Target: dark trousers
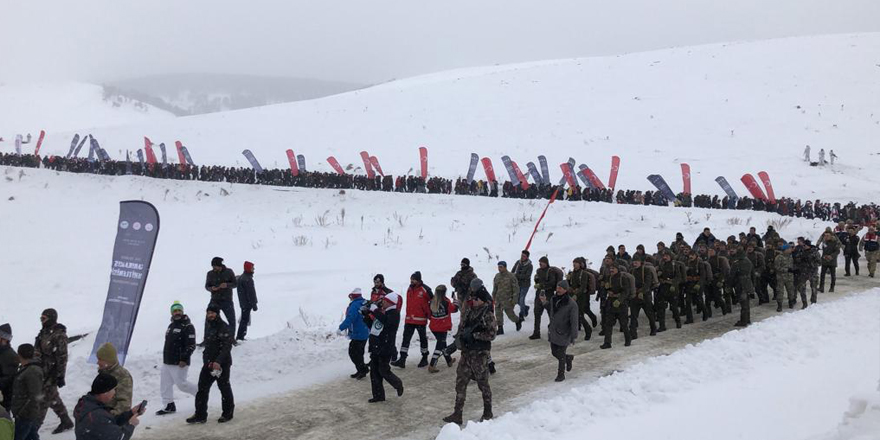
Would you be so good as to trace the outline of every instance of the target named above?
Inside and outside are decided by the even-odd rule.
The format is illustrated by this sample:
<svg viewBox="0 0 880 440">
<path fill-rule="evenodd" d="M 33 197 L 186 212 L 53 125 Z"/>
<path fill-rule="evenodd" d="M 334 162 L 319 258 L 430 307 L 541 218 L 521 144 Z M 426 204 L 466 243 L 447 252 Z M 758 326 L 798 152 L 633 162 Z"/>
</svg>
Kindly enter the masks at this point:
<svg viewBox="0 0 880 440">
<path fill-rule="evenodd" d="M 371 355 L 370 366 L 370 379 L 373 398 L 383 400 L 385 399 L 385 393 L 383 380 L 388 382 L 394 389 L 398 389 L 403 386 L 401 379 L 396 376 L 390 369 L 390 358 L 380 357 Z"/>
<path fill-rule="evenodd" d="M 216 381 L 222 397 L 222 415 L 228 417 L 233 416 L 234 410 L 234 397 L 229 379 L 230 375 L 231 365 L 225 365 L 219 378 L 215 377 L 211 374 L 213 370 L 205 366 L 201 369 L 198 382 L 198 389 L 195 401 L 195 416 L 199 418 L 207 418 L 208 401 L 211 387 Z"/>
<path fill-rule="evenodd" d="M 420 348 L 422 355 L 427 355 L 429 351 L 428 348 L 428 341 L 426 331 L 426 325 L 409 324 L 405 324 L 404 329 L 400 352 L 401 356 L 406 356 L 408 352 L 411 341 L 414 334 L 417 330 L 419 336 Z"/>
<path fill-rule="evenodd" d="M 240 340 L 244 340 L 246 336 L 248 327 L 251 323 L 251 314 L 252 308 L 248 307 L 246 308 L 242 308 L 240 322 L 239 321 L 238 332 L 236 338 Z"/>
<path fill-rule="evenodd" d="M 661 284 L 657 292 L 654 305 L 655 307 L 655 316 L 661 330 L 666 330 L 666 311 L 667 305 L 670 307 L 674 321 L 679 324 L 680 320 L 680 314 L 677 305 L 677 295 L 670 292 L 671 284 Z"/>
<path fill-rule="evenodd" d="M 221 301 L 212 301 L 212 303 L 217 304 L 221 311 L 224 315 L 229 326 L 230 334 L 236 334 L 236 315 L 235 308 L 234 304 L 232 300 L 223 300 Z M 208 334 L 208 324 L 207 319 L 205 323 L 204 335 Z"/>
<path fill-rule="evenodd" d="M 859 262 L 860 254 L 854 254 L 852 255 L 845 255 L 845 275 L 851 275 L 850 267 L 851 263 L 854 267 L 855 275 L 859 275 Z"/>
<path fill-rule="evenodd" d="M 534 334 L 540 334 L 542 313 L 543 314 L 546 309 L 549 318 L 549 310 L 543 303 L 540 299 L 540 292 L 536 290 L 535 302 L 534 307 Z M 549 298 L 552 296 L 548 295 L 547 297 Z"/>
<path fill-rule="evenodd" d="M 642 299 L 634 298 L 630 300 L 630 330 L 632 334 L 636 334 L 638 326 L 638 317 L 641 310 L 643 309 L 649 323 L 649 327 L 652 332 L 656 332 L 656 327 L 654 311 L 654 306 L 650 298 L 650 292 L 644 294 L 644 298 Z"/>
<path fill-rule="evenodd" d="M 365 372 L 368 368 L 364 360 L 365 347 L 368 340 L 351 340 L 348 349 L 348 354 L 350 359 L 356 368 L 357 372 Z"/>
<path fill-rule="evenodd" d="M 696 305 L 698 313 L 702 313 L 704 320 L 708 318 L 703 301 L 702 284 L 698 290 L 696 286 L 700 283 L 696 282 L 686 282 L 684 289 L 684 304 L 686 316 L 686 323 L 692 323 L 694 317 L 693 306 Z"/>
<path fill-rule="evenodd" d="M 431 366 L 436 366 L 440 356 L 444 356 L 448 364 L 451 362 L 451 356 L 444 353 L 447 347 L 447 332 L 432 332 L 435 337 L 436 341 L 435 349 L 432 355 L 430 363 Z"/>
<path fill-rule="evenodd" d="M 750 318 L 750 300 L 749 295 L 742 291 L 739 295 L 740 315 L 739 323 L 749 324 L 751 323 Z"/>
<path fill-rule="evenodd" d="M 14 440 L 40 440 L 39 431 L 40 424 L 34 421 L 18 418 L 15 419 L 14 434 Z"/>
<path fill-rule="evenodd" d="M 567 353 L 567 346 L 562 345 L 558 345 L 551 343 L 551 352 L 552 356 L 558 360 L 558 373 L 561 374 L 565 372 Z"/>
<path fill-rule="evenodd" d="M 615 307 L 611 304 L 608 304 L 603 310 L 603 317 L 607 315 L 607 317 L 604 321 L 604 343 L 611 346 L 613 330 L 616 322 L 623 330 L 627 345 L 631 341 L 631 336 L 627 321 L 627 312 L 628 308 L 625 304 L 621 304 L 619 307 Z M 610 298 L 605 301 L 608 302 L 613 302 L 615 298 Z"/>
<path fill-rule="evenodd" d="M 824 292 L 825 284 L 825 279 L 826 273 L 830 274 L 830 290 L 833 291 L 836 281 L 836 267 L 826 266 L 822 266 L 819 285 L 819 290 Z"/>
</svg>

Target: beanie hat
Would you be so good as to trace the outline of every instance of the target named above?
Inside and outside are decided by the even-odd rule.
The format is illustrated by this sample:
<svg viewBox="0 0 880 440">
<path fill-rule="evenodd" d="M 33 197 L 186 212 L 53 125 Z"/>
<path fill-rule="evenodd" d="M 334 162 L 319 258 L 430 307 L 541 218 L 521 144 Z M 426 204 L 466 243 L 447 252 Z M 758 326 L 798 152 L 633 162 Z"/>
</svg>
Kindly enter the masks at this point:
<svg viewBox="0 0 880 440">
<path fill-rule="evenodd" d="M 208 311 L 213 312 L 219 314 L 221 309 L 220 309 L 219 305 L 213 302 L 210 302 L 206 309 L 206 313 Z"/>
<path fill-rule="evenodd" d="M 383 283 L 384 283 L 385 279 L 383 274 L 378 274 L 374 276 L 373 280 L 374 282 L 378 280 L 379 281 Z"/>
<path fill-rule="evenodd" d="M 467 266 L 470 266 L 470 260 L 467 258 L 463 258 L 461 261 L 461 263 Z"/>
<path fill-rule="evenodd" d="M 0 326 L 0 339 L 4 339 L 8 341 L 12 341 L 12 330 L 10 324 L 6 323 L 1 325 Z"/>
<path fill-rule="evenodd" d="M 182 305 L 179 301 L 175 301 L 171 306 L 169 311 L 173 314 L 175 311 L 179 310 L 182 312 L 184 311 L 184 307 Z"/>
<path fill-rule="evenodd" d="M 570 288 L 570 286 L 569 282 L 565 280 L 561 280 L 557 285 L 557 287 L 561 288 L 566 289 L 566 290 Z"/>
<path fill-rule="evenodd" d="M 244 272 L 248 273 L 252 273 L 254 270 L 254 263 L 253 263 L 249 261 L 245 261 L 244 264 Z"/>
<path fill-rule="evenodd" d="M 484 286 L 484 284 L 482 280 L 478 278 L 474 278 L 470 283 L 469 287 L 470 291 L 474 292 L 480 289 Z"/>
<path fill-rule="evenodd" d="M 498 266 L 502 266 L 506 268 L 507 267 L 507 263 L 504 261 L 500 261 L 497 264 Z"/>
<path fill-rule="evenodd" d="M 106 342 L 99 347 L 96 353 L 97 359 L 104 361 L 111 364 L 118 364 L 118 360 L 117 351 L 114 346 L 110 342 Z"/>
<path fill-rule="evenodd" d="M 411 278 L 420 282 L 422 281 L 422 276 L 420 272 L 421 271 L 415 271 L 411 276 Z"/>
<path fill-rule="evenodd" d="M 547 257 L 545 256 L 541 256 L 539 260 L 539 263 L 544 263 L 549 265 L 549 261 Z"/>
<path fill-rule="evenodd" d="M 219 266 L 223 266 L 223 258 L 219 257 L 213 257 L 211 261 L 211 265 L 212 267 Z"/>
<path fill-rule="evenodd" d="M 348 295 L 350 299 L 353 299 L 362 297 L 362 290 L 359 288 L 355 288 Z"/>
<path fill-rule="evenodd" d="M 93 381 L 91 388 L 90 395 L 98 395 L 106 393 L 116 388 L 118 383 L 116 379 L 111 375 L 106 373 L 99 373 L 97 377 Z"/>
</svg>

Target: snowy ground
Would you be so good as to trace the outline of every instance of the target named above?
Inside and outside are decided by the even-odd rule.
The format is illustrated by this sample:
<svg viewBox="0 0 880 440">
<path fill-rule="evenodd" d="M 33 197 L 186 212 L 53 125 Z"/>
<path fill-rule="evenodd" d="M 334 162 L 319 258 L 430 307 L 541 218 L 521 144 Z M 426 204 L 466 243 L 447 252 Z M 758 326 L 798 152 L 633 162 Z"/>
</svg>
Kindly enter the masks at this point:
<svg viewBox="0 0 880 440">
<path fill-rule="evenodd" d="M 135 177 L 110 177 L 64 174 L 43 170 L 2 168 L 0 229 L 16 233 L 3 235 L 3 248 L 16 251 L 0 253 L 0 262 L 8 291 L 21 293 L 19 307 L 0 309 L 0 322 L 11 322 L 17 342 L 30 340 L 38 331 L 40 310 L 54 306 L 71 334 L 94 333 L 99 326 L 109 278 L 109 266 L 120 200 L 143 199 L 156 204 L 161 217 L 161 230 L 127 366 L 135 377 L 137 396 L 158 402 L 158 367 L 169 306 L 175 299 L 184 302 L 200 334 L 208 295 L 202 288 L 211 257 L 221 255 L 238 273 L 244 260 L 255 261 L 261 309 L 256 313 L 250 335 L 255 339 L 236 351 L 242 360 L 233 374 L 240 402 L 341 377 L 349 368 L 345 353 L 345 340 L 333 334 L 354 286 L 367 290 L 375 273 L 384 273 L 389 287 L 402 293 L 412 272 L 420 269 L 428 284 L 448 283 L 463 256 L 470 257 L 478 274 L 490 282 L 498 258 L 513 262 L 526 241 L 544 202 L 456 196 L 393 194 L 347 191 L 290 189 L 280 190 L 258 186 L 166 181 Z M 531 249 L 536 258 L 547 253 L 553 263 L 567 268 L 576 255 L 598 260 L 607 245 L 625 244 L 631 249 L 642 242 L 651 250 L 658 240 L 672 240 L 679 231 L 692 238 L 707 225 L 720 237 L 746 230 L 750 224 L 762 230 L 779 216 L 761 213 L 560 202 L 553 205 Z M 85 361 L 93 339 L 88 338 L 73 345 L 67 383 L 62 395 L 69 404 L 87 389 L 95 369 Z M 826 224 L 797 219 L 781 229 L 784 236 L 817 236 Z"/>
<path fill-rule="evenodd" d="M 397 176 L 419 168 L 417 147 L 428 147 L 430 174 L 453 178 L 466 173 L 471 151 L 492 158 L 499 176 L 506 180 L 499 158 L 506 153 L 522 167 L 545 153 L 555 180 L 561 178 L 559 164 L 571 157 L 591 167 L 604 182 L 608 178 L 612 154 L 622 158 L 618 188 L 648 189 L 647 174 L 662 174 L 677 193 L 681 188 L 680 162 L 690 163 L 695 193 L 724 194 L 713 179 L 723 174 L 741 195 L 746 191 L 738 179 L 745 173 L 769 172 L 777 195 L 805 198 L 872 200 L 867 195 L 880 181 L 874 171 L 880 164 L 880 111 L 880 81 L 876 81 L 880 62 L 880 33 L 807 37 L 689 47 L 626 55 L 464 69 L 406 79 L 324 99 L 94 130 L 105 149 L 115 158 L 124 158 L 124 151 L 143 147 L 143 135 L 171 146 L 176 139 L 184 142 L 196 163 L 248 166 L 240 151 L 250 148 L 265 167 L 287 168 L 286 149 L 306 155 L 309 169 L 331 171 L 325 159 L 334 154 L 342 165 L 362 166 L 358 153 L 363 149 L 378 157 L 384 171 Z M 834 169 L 809 168 L 799 159 L 806 144 L 812 145 L 814 161 L 820 149 L 834 150 L 841 160 Z M 72 132 L 46 139 L 46 154 L 67 154 Z"/>
<path fill-rule="evenodd" d="M 710 431 L 712 438 L 721 440 L 751 438 L 797 440 L 815 438 L 815 433 L 835 430 L 849 404 L 849 396 L 874 391 L 880 378 L 880 358 L 876 355 L 880 341 L 880 288 L 763 321 L 748 328 L 691 346 L 667 356 L 657 357 L 595 381 L 573 382 L 570 390 L 556 389 L 557 395 L 542 393 L 542 400 L 487 423 L 469 424 L 463 431 L 452 425 L 445 426 L 437 440 L 478 439 L 508 440 L 541 438 L 581 439 L 587 431 L 591 437 L 639 438 L 650 432 L 650 438 L 671 439 L 703 439 Z M 877 409 L 872 406 L 860 421 L 877 423 Z M 876 439 L 877 432 L 864 430 L 861 435 L 873 435 Z M 843 433 L 839 438 L 855 438 Z"/>
</svg>

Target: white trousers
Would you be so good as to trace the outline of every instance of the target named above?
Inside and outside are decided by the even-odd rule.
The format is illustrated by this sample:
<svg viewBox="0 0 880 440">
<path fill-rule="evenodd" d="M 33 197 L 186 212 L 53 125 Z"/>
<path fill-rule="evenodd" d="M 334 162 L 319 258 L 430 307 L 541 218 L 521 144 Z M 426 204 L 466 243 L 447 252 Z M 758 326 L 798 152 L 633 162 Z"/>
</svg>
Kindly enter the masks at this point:
<svg viewBox="0 0 880 440">
<path fill-rule="evenodd" d="M 173 388 L 175 384 L 182 391 L 188 394 L 195 396 L 197 392 L 197 385 L 187 380 L 187 376 L 189 367 L 182 368 L 177 365 L 169 365 L 163 364 L 161 369 L 160 390 L 163 406 L 167 405 L 174 402 L 174 393 Z"/>
</svg>

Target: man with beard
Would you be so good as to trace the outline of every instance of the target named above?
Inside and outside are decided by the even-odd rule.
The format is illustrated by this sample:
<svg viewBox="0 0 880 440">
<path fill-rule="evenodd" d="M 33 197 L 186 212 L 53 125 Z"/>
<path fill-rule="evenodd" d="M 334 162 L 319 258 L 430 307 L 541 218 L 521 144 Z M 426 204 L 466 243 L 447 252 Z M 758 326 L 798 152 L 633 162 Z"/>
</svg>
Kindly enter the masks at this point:
<svg viewBox="0 0 880 440">
<path fill-rule="evenodd" d="M 548 315 L 550 323 L 548 329 L 551 353 L 558 361 L 556 382 L 565 381 L 565 371 L 571 371 L 574 355 L 567 355 L 567 347 L 575 343 L 578 333 L 578 316 L 577 305 L 571 298 L 569 294 L 569 283 L 563 279 L 557 285 L 556 291 L 552 299 L 542 295 L 539 299 L 548 310 Z M 581 314 L 580 319 L 583 319 Z"/>
<path fill-rule="evenodd" d="M 596 277 L 586 269 L 586 259 L 583 257 L 578 257 L 573 260 L 573 270 L 566 275 L 566 280 L 569 285 L 569 293 L 571 297 L 577 304 L 578 318 L 579 327 L 583 328 L 585 332 L 585 341 L 591 340 L 592 331 L 592 327 L 597 325 L 596 317 L 590 310 L 590 297 L 596 290 Z M 583 316 L 588 315 L 592 321 L 592 326 Z"/>
<path fill-rule="evenodd" d="M 222 414 L 217 423 L 226 423 L 233 419 L 234 407 L 234 398 L 230 382 L 232 360 L 231 351 L 234 341 L 234 337 L 229 327 L 219 316 L 221 309 L 217 304 L 210 304 L 206 310 L 206 321 L 208 325 L 208 330 L 204 338 L 203 365 L 199 377 L 195 406 L 195 414 L 185 421 L 190 424 L 205 423 L 207 419 L 208 402 L 210 389 L 216 381 L 222 397 Z"/>
<path fill-rule="evenodd" d="M 223 264 L 223 259 L 219 257 L 214 257 L 211 262 L 212 269 L 207 273 L 206 278 L 205 289 L 211 293 L 211 298 L 210 303 L 216 305 L 224 314 L 229 323 L 229 327 L 232 334 L 235 335 L 236 325 L 236 314 L 232 294 L 232 290 L 236 285 L 236 278 L 234 272 Z M 207 321 L 205 327 L 205 336 L 207 336 L 209 324 Z"/>
<path fill-rule="evenodd" d="M 512 273 L 516 276 L 519 288 L 519 294 L 518 301 L 520 322 L 527 316 L 528 316 L 529 308 L 526 304 L 526 297 L 532 281 L 533 265 L 529 258 L 530 254 L 528 250 L 523 250 L 520 258 L 513 266 Z"/>
<path fill-rule="evenodd" d="M 188 369 L 191 363 L 191 357 L 196 347 L 196 331 L 188 316 L 184 314 L 184 308 L 179 302 L 175 302 L 170 306 L 171 321 L 166 330 L 160 381 L 160 392 L 164 407 L 155 413 L 159 415 L 164 415 L 176 412 L 173 390 L 175 385 L 183 392 L 195 396 L 198 390 L 197 386 L 188 380 Z"/>
<path fill-rule="evenodd" d="M 604 343 L 599 347 L 602 349 L 609 349 L 612 345 L 612 337 L 614 325 L 617 323 L 623 329 L 625 340 L 625 346 L 631 346 L 631 336 L 627 320 L 628 303 L 634 292 L 634 282 L 629 274 L 622 273 L 617 265 L 611 265 L 609 269 L 611 275 L 606 286 L 606 293 L 607 297 L 602 311 L 603 316 L 607 314 L 608 318 L 604 320 Z"/>
<path fill-rule="evenodd" d="M 465 309 L 468 307 L 468 295 L 471 281 L 477 277 L 473 269 L 470 265 L 470 260 L 467 258 L 462 258 L 460 265 L 460 269 L 451 279 L 451 284 L 453 288 L 453 299 L 457 299 L 461 303 L 462 307 L 461 313 L 463 317 Z"/>
<path fill-rule="evenodd" d="M 536 290 L 534 330 L 529 339 L 534 340 L 540 339 L 541 327 L 541 318 L 544 311 L 546 309 L 539 299 L 542 292 L 546 298 L 552 296 L 555 292 L 557 283 L 564 279 L 564 275 L 560 268 L 550 266 L 547 256 L 542 256 L 539 260 L 539 267 L 536 272 L 534 281 Z"/>
</svg>

